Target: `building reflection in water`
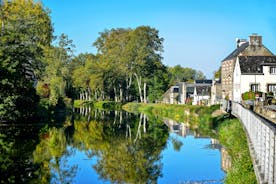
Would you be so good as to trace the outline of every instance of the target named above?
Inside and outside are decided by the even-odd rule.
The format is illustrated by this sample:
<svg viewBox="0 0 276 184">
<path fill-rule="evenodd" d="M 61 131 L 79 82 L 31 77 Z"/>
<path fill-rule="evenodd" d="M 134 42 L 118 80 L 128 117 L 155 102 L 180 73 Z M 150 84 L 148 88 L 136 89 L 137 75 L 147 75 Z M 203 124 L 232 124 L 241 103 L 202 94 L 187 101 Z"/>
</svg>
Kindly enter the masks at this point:
<svg viewBox="0 0 276 184">
<path fill-rule="evenodd" d="M 231 168 L 231 158 L 229 154 L 225 148 L 223 146 L 220 151 L 221 153 L 221 165 L 222 169 L 226 172 Z"/>
<path fill-rule="evenodd" d="M 198 132 L 190 130 L 189 128 L 189 124 L 187 123 L 179 123 L 173 120 L 169 119 L 164 119 L 164 122 L 170 130 L 170 132 L 172 132 L 177 134 L 183 137 L 189 136 L 193 135 L 196 138 L 208 138 L 212 141 L 210 141 L 210 145 L 208 145 L 208 148 L 212 149 L 216 149 L 220 150 L 221 156 L 221 167 L 223 171 L 227 172 L 231 167 L 231 158 L 227 151 L 224 147 L 220 145 L 219 141 L 216 139 L 211 138 L 205 135 L 200 135 Z"/>
</svg>

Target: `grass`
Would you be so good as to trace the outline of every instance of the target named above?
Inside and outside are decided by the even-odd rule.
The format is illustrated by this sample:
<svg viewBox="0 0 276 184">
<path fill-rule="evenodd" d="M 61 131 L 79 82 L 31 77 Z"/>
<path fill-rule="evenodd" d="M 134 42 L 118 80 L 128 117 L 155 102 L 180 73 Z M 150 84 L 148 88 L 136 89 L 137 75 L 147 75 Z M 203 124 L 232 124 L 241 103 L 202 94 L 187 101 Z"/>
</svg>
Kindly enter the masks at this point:
<svg viewBox="0 0 276 184">
<path fill-rule="evenodd" d="M 221 143 L 227 150 L 232 160 L 232 166 L 228 172 L 226 177 L 225 179 L 225 183 L 230 184 L 241 184 L 248 183 L 252 184 L 257 183 L 248 147 L 247 142 L 246 136 L 241 124 L 237 118 L 229 120 L 230 119 L 226 119 L 220 124 L 219 125 L 218 130 L 219 136 L 219 140 Z"/>
</svg>

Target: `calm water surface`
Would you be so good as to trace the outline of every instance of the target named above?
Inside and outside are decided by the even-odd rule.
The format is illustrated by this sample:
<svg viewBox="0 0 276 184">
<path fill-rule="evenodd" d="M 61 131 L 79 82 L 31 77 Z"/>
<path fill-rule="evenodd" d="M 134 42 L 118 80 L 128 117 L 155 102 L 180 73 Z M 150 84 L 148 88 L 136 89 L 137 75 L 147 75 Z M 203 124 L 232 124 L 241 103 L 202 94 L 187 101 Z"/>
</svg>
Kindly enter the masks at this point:
<svg viewBox="0 0 276 184">
<path fill-rule="evenodd" d="M 11 182 L 66 183 L 178 183 L 182 184 L 191 183 L 223 183 L 223 179 L 225 175 L 221 165 L 221 155 L 220 151 L 221 147 L 216 140 L 212 139 L 189 130 L 186 125 L 171 121 L 153 117 L 147 117 L 141 114 L 132 114 L 124 112 L 106 112 L 94 111 L 85 117 L 77 113 L 73 120 L 69 116 L 65 121 L 65 123 L 59 126 L 42 127 L 31 127 L 18 129 L 18 127 L 8 129 L 1 126 L 0 140 L 1 152 L 1 175 Z"/>
</svg>

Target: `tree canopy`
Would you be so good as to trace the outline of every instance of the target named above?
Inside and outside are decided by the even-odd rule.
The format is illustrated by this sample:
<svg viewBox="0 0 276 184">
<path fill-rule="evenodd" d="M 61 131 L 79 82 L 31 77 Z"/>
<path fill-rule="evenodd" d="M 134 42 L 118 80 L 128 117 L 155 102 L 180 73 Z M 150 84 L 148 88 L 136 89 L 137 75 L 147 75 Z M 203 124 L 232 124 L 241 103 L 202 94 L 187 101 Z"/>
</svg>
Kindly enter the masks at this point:
<svg viewBox="0 0 276 184">
<path fill-rule="evenodd" d="M 0 20 L 1 26 L 0 49 L 0 121 L 13 121 L 19 118 L 24 119 L 32 116 L 38 102 L 38 98 L 34 87 L 38 77 L 41 72 L 42 66 L 43 49 L 51 44 L 52 36 L 52 27 L 50 18 L 47 11 L 46 11 L 41 4 L 30 0 L 29 1 L 21 0 L 15 0 L 13 1 L 4 1 L 0 7 L 1 11 Z M 30 104 L 29 109 L 25 109 L 25 104 Z"/>
</svg>

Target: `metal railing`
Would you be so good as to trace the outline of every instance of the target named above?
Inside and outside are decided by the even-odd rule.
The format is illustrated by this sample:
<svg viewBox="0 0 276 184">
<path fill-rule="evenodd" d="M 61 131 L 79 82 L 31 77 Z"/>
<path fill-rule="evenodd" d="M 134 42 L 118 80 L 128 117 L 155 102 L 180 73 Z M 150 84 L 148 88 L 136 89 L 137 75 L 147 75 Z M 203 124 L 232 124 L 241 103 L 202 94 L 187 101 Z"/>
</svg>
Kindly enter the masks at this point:
<svg viewBox="0 0 276 184">
<path fill-rule="evenodd" d="M 240 119 L 241 123 L 242 123 L 248 139 L 250 152 L 254 167 L 254 169 L 258 182 L 262 184 L 268 183 L 269 184 L 276 184 L 276 161 L 275 157 L 276 151 L 275 129 L 275 124 L 274 124 L 259 116 L 250 110 L 245 108 L 239 103 L 232 102 L 232 111 L 231 111 L 233 115 Z"/>
</svg>

